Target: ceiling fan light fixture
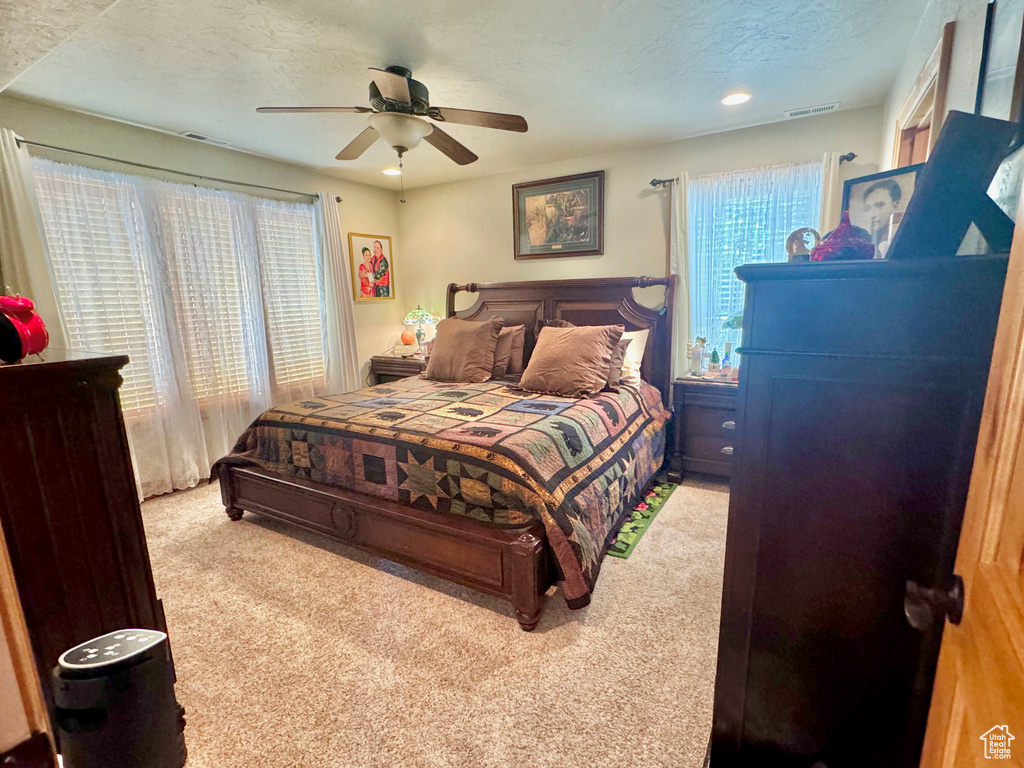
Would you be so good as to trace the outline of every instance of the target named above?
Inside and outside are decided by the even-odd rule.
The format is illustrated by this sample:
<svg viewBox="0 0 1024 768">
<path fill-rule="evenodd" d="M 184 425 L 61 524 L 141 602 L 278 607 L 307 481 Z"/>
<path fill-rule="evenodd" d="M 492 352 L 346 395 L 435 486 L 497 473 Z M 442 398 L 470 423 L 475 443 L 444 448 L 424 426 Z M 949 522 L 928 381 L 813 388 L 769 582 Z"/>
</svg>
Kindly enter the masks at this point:
<svg viewBox="0 0 1024 768">
<path fill-rule="evenodd" d="M 402 175 L 402 171 L 397 168 L 387 168 L 382 171 L 383 174 L 389 176 L 397 176 Z"/>
<path fill-rule="evenodd" d="M 425 121 L 413 116 L 401 113 L 389 112 L 372 114 L 369 119 L 369 124 L 377 131 L 387 144 L 401 154 L 415 148 L 421 140 L 433 131 L 433 126 Z"/>
<path fill-rule="evenodd" d="M 721 104 L 728 106 L 736 106 L 748 102 L 752 97 L 750 93 L 744 92 L 734 92 L 727 95 L 721 99 Z"/>
</svg>

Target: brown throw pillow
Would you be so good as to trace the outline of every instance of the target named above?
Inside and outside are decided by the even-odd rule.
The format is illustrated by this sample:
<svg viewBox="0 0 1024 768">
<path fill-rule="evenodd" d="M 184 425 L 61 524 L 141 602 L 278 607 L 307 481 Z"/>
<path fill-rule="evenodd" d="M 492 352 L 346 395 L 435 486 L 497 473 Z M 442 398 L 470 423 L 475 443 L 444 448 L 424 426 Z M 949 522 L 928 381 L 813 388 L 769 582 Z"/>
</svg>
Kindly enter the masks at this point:
<svg viewBox="0 0 1024 768">
<path fill-rule="evenodd" d="M 623 376 L 623 370 L 625 357 L 632 338 L 622 338 L 615 346 L 612 353 L 606 383 L 606 389 L 614 392 L 618 391 L 619 383 Z"/>
<path fill-rule="evenodd" d="M 536 321 L 534 331 L 535 338 L 539 338 L 541 332 L 545 327 L 566 328 L 576 327 L 574 324 L 568 321 L 560 319 L 547 319 L 541 318 Z"/>
<path fill-rule="evenodd" d="M 573 397 L 589 396 L 601 391 L 607 383 L 613 350 L 620 340 L 625 329 L 622 325 L 590 326 L 560 328 L 548 326 L 541 329 L 533 354 L 520 382 L 521 388 L 531 391 Z"/>
<path fill-rule="evenodd" d="M 509 373 L 522 373 L 523 344 L 525 336 L 525 326 L 519 325 L 502 328 L 495 349 L 494 364 L 492 369 L 491 378 L 498 379 Z M 513 363 L 517 361 L 518 370 L 512 370 Z M 515 347 L 518 339 L 518 355 Z"/>
<path fill-rule="evenodd" d="M 490 377 L 494 363 L 495 349 L 503 322 L 500 317 L 493 317 L 485 321 L 479 322 L 448 318 L 437 323 L 433 349 L 425 371 L 426 378 L 435 380 L 474 383 L 487 381 Z"/>
<path fill-rule="evenodd" d="M 524 359 L 525 337 L 526 330 L 525 325 L 513 326 L 513 339 L 509 364 L 506 374 L 518 376 L 522 374 L 524 367 Z"/>
</svg>

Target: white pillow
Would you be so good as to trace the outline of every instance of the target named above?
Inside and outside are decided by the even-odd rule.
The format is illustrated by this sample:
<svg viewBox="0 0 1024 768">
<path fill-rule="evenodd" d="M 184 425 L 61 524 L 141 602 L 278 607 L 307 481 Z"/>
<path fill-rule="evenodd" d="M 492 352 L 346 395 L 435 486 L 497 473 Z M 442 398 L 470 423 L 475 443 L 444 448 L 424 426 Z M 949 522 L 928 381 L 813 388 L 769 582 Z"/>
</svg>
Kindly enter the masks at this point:
<svg viewBox="0 0 1024 768">
<path fill-rule="evenodd" d="M 622 377 L 619 383 L 637 387 L 641 384 L 641 366 L 649 334 L 649 328 L 643 330 L 623 333 L 622 339 L 630 339 L 623 362 Z"/>
</svg>

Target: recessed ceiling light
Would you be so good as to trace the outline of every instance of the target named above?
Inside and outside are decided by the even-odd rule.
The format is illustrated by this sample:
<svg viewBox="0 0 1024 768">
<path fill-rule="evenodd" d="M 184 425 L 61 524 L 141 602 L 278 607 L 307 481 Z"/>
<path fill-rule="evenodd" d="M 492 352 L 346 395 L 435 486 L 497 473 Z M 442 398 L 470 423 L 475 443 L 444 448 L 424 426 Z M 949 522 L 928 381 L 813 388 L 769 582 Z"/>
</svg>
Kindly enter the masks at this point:
<svg viewBox="0 0 1024 768">
<path fill-rule="evenodd" d="M 735 92 L 729 94 L 720 100 L 723 105 L 732 106 L 745 103 L 751 99 L 751 94 L 744 92 Z"/>
<path fill-rule="evenodd" d="M 393 176 L 397 176 L 402 174 L 402 170 L 395 168 L 387 168 L 382 171 L 384 175 Z"/>
</svg>

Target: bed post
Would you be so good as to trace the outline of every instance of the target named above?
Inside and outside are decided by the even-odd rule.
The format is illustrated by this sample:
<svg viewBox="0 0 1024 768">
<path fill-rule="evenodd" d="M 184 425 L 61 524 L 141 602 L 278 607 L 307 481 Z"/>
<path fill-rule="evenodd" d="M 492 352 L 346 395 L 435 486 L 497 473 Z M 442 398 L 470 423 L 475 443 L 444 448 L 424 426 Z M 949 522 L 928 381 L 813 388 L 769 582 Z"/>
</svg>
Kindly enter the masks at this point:
<svg viewBox="0 0 1024 768">
<path fill-rule="evenodd" d="M 543 576 L 546 564 L 544 542 L 531 531 L 527 531 L 517 538 L 512 545 L 512 604 L 517 620 L 524 631 L 531 631 L 536 627 L 543 609 L 545 584 Z"/>
<path fill-rule="evenodd" d="M 235 504 L 236 499 L 233 478 L 233 474 L 230 467 L 226 466 L 219 467 L 218 476 L 221 491 L 222 501 L 225 507 L 225 511 L 230 520 L 234 521 L 238 521 L 242 519 L 244 511 Z"/>
</svg>

